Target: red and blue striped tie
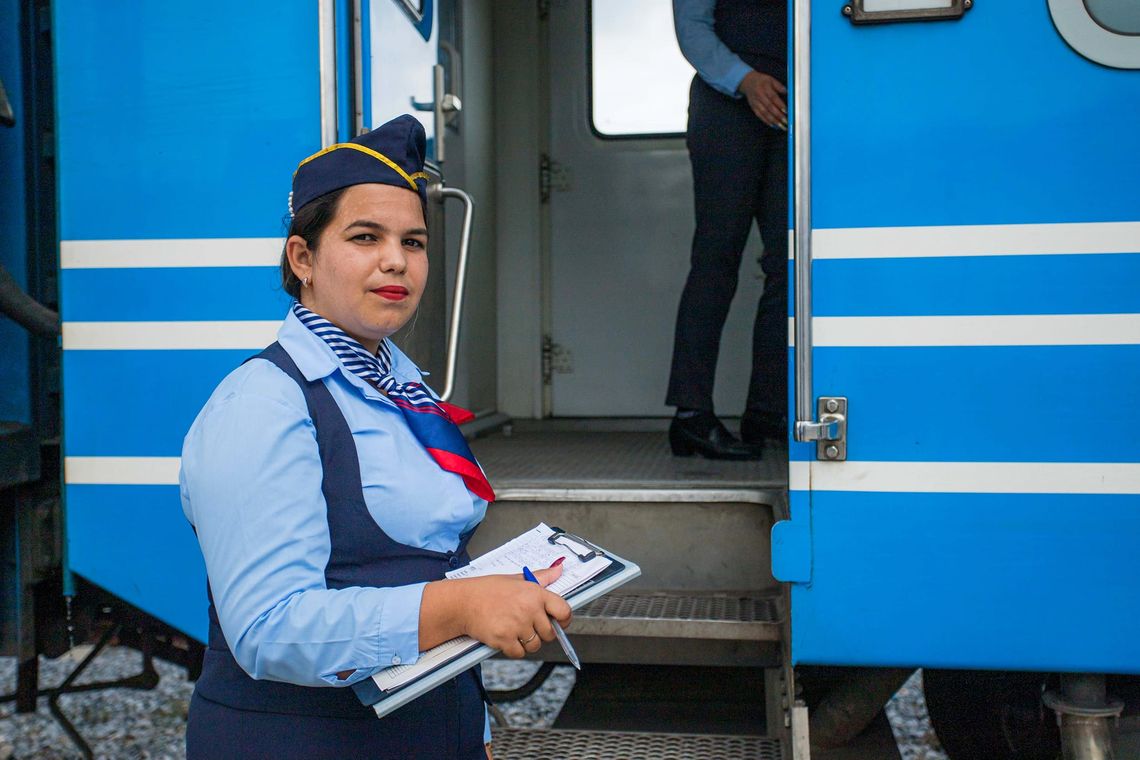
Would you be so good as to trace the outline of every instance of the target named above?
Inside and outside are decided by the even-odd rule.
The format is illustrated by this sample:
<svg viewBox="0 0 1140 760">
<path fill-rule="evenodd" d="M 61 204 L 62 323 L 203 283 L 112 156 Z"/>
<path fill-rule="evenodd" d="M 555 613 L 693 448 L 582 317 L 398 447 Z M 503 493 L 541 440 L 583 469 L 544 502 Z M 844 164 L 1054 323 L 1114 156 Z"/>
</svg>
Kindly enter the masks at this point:
<svg viewBox="0 0 1140 760">
<path fill-rule="evenodd" d="M 292 309 L 300 321 L 328 344 L 347 369 L 387 394 L 388 398 L 400 409 L 409 428 L 428 453 L 443 470 L 459 475 L 470 492 L 488 502 L 494 501 L 495 495 L 481 468 L 457 426 L 473 418 L 471 413 L 459 407 L 435 400 L 425 386 L 417 382 L 400 383 L 392 374 L 392 354 L 388 340 L 381 341 L 378 353 L 373 356 L 359 343 L 327 320 L 295 302 Z"/>
</svg>

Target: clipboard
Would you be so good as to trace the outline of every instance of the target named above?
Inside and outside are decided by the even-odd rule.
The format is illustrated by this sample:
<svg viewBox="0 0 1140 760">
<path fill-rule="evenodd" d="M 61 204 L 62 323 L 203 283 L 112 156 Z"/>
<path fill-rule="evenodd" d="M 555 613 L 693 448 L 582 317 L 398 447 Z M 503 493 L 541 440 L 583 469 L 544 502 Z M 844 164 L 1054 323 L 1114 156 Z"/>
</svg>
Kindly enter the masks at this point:
<svg viewBox="0 0 1140 760">
<path fill-rule="evenodd" d="M 378 718 L 385 716 L 427 692 L 494 655 L 500 651 L 485 644 L 480 644 L 474 648 L 442 664 L 414 681 L 387 691 L 380 689 L 372 678 L 364 679 L 351 687 L 359 700 L 366 706 L 372 706 Z M 600 573 L 584 583 L 564 597 L 573 611 L 578 609 L 641 575 L 641 568 L 634 563 L 604 550 L 592 543 L 572 534 L 552 527 L 556 532 L 549 540 L 564 536 L 610 559 L 612 563 Z"/>
</svg>

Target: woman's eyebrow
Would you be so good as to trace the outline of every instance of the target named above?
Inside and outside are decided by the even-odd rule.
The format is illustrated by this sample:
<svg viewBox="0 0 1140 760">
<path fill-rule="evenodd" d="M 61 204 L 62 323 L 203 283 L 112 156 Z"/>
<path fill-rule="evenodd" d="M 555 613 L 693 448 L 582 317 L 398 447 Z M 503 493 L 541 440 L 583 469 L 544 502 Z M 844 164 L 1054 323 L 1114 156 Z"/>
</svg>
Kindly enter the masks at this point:
<svg viewBox="0 0 1140 760">
<path fill-rule="evenodd" d="M 378 222 L 367 220 L 355 220 L 344 228 L 346 231 L 355 227 L 361 227 L 374 230 L 380 232 L 387 232 L 389 228 Z M 417 235 L 428 236 L 428 229 L 421 227 L 407 229 L 402 235 Z"/>
<path fill-rule="evenodd" d="M 379 231 L 387 231 L 387 227 L 377 222 L 368 220 L 355 220 L 344 228 L 346 230 L 356 227 L 362 227 Z"/>
</svg>

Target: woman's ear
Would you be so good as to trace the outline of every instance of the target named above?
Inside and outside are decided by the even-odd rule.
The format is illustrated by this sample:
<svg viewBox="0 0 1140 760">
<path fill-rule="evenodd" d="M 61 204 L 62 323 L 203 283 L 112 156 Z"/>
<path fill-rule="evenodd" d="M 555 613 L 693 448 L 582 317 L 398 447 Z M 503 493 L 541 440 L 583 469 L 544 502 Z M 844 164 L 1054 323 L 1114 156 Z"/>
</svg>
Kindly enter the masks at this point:
<svg viewBox="0 0 1140 760">
<path fill-rule="evenodd" d="M 286 242 L 285 251 L 289 264 L 296 278 L 301 281 L 307 281 L 311 279 L 315 255 L 301 235 L 292 235 Z"/>
</svg>

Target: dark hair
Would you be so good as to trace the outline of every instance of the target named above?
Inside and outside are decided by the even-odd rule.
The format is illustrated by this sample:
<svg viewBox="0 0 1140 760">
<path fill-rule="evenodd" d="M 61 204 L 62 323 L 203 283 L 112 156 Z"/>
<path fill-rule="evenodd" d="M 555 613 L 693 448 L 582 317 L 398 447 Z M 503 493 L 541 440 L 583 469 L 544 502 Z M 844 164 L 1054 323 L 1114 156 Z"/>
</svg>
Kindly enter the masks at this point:
<svg viewBox="0 0 1140 760">
<path fill-rule="evenodd" d="M 286 237 L 286 247 L 288 239 L 294 235 L 298 235 L 304 239 L 310 251 L 315 253 L 320 236 L 336 215 L 340 199 L 348 188 L 341 188 L 325 194 L 307 203 L 295 213 L 289 225 Z M 292 269 L 285 249 L 283 249 L 280 265 L 282 286 L 286 293 L 299 301 L 300 295 L 301 283 Z"/>
<path fill-rule="evenodd" d="M 301 282 L 292 270 L 287 254 L 287 242 L 292 235 L 299 235 L 304 239 L 311 252 L 317 253 L 317 245 L 321 235 L 335 217 L 341 197 L 350 188 L 346 187 L 329 192 L 307 203 L 297 211 L 290 221 L 280 262 L 280 271 L 283 290 L 295 299 L 300 300 Z M 422 195 L 420 196 L 421 208 L 426 228 L 428 221 L 428 209 Z"/>
</svg>

